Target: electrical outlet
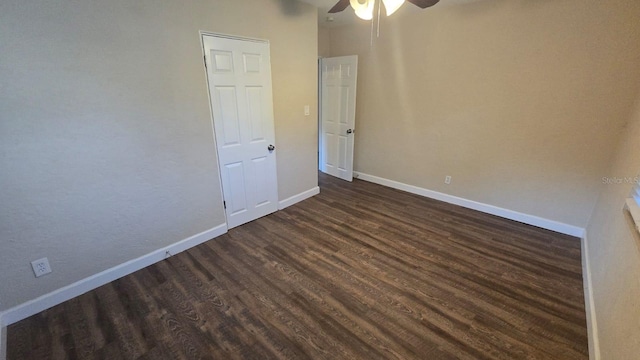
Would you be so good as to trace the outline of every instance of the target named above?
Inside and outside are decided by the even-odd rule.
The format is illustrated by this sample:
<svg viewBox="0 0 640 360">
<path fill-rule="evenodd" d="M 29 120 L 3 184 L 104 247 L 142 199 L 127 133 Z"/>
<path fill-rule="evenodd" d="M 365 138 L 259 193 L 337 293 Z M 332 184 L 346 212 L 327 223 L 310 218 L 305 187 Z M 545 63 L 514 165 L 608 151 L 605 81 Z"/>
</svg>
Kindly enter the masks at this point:
<svg viewBox="0 0 640 360">
<path fill-rule="evenodd" d="M 451 184 L 452 177 L 450 176 L 446 176 L 445 179 L 445 184 Z"/>
<path fill-rule="evenodd" d="M 33 261 L 31 263 L 35 276 L 38 277 L 45 275 L 52 272 L 50 265 L 47 258 L 46 257 L 41 259 Z"/>
</svg>

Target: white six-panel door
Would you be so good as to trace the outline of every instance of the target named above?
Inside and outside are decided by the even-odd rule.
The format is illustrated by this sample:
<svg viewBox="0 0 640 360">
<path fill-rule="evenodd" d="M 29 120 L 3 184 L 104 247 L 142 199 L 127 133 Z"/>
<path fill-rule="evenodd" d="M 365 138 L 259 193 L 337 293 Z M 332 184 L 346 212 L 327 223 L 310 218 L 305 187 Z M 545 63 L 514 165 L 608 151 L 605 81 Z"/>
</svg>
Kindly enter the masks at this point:
<svg viewBox="0 0 640 360">
<path fill-rule="evenodd" d="M 320 161 L 320 170 L 326 173 L 352 182 L 353 174 L 353 161 L 355 122 L 356 90 L 357 78 L 357 56 L 343 56 L 345 57 L 325 58 L 321 59 L 321 112 Z"/>
<path fill-rule="evenodd" d="M 232 228 L 276 211 L 278 206 L 275 142 L 269 44 L 265 42 L 204 35 L 203 39 L 214 126 L 228 227 Z"/>
</svg>

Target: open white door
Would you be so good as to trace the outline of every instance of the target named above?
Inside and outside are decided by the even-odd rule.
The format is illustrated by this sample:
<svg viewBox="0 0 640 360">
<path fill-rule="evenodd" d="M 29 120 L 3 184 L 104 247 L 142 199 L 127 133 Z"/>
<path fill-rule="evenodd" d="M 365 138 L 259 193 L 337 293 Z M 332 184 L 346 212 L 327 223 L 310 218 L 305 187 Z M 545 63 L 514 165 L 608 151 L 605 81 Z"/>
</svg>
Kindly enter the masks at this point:
<svg viewBox="0 0 640 360">
<path fill-rule="evenodd" d="M 265 42 L 204 35 L 203 40 L 210 98 L 212 107 L 214 127 L 228 227 L 232 228 L 276 211 L 278 207 L 275 142 L 269 44 Z"/>
<path fill-rule="evenodd" d="M 321 59 L 321 116 L 320 157 L 319 162 L 321 171 L 348 181 L 353 181 L 353 158 L 354 144 L 357 68 L 358 56 L 345 56 L 343 57 L 325 58 Z"/>
</svg>

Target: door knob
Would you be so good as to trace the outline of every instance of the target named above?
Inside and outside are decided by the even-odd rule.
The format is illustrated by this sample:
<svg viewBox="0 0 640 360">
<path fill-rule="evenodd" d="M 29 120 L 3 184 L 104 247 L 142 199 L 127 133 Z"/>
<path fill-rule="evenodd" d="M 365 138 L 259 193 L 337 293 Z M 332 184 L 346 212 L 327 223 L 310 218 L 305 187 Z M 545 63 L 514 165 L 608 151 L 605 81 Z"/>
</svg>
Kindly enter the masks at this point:
<svg viewBox="0 0 640 360">
<path fill-rule="evenodd" d="M 354 132 L 352 129 L 349 129 L 345 132 L 348 134 L 350 134 Z"/>
<path fill-rule="evenodd" d="M 268 151 L 271 152 L 273 152 L 275 150 L 275 146 L 271 144 L 268 146 Z"/>
</svg>

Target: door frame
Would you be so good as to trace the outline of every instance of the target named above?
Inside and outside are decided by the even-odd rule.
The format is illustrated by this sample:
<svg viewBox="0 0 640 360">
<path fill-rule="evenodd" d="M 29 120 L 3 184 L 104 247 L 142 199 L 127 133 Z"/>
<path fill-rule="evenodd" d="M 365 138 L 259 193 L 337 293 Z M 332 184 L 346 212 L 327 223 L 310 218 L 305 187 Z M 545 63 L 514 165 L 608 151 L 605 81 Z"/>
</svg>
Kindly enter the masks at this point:
<svg viewBox="0 0 640 360">
<path fill-rule="evenodd" d="M 229 229 L 228 215 L 226 210 L 222 177 L 221 165 L 217 143 L 215 130 L 213 106 L 211 99 L 211 87 L 209 81 L 208 71 L 205 58 L 206 54 L 204 39 L 204 36 L 209 36 L 227 39 L 253 42 L 260 43 L 264 43 L 270 46 L 269 40 L 264 39 L 247 37 L 223 33 L 213 32 L 200 30 L 199 34 L 201 54 L 201 59 L 203 67 L 206 84 L 210 119 L 211 133 L 214 146 L 217 165 L 219 186 L 221 197 L 219 205 L 224 214 L 225 220 L 225 229 Z M 274 133 L 275 131 L 275 120 L 274 122 Z M 276 177 L 276 185 L 278 181 Z"/>
<path fill-rule="evenodd" d="M 317 98 L 318 104 L 317 108 L 318 116 L 317 120 L 318 122 L 317 128 L 318 130 L 318 144 L 317 149 L 318 153 L 317 158 L 318 161 L 317 166 L 317 170 L 320 171 L 323 159 L 322 148 L 322 60 L 324 57 L 318 55 L 317 64 L 317 82 L 318 94 Z"/>
</svg>

